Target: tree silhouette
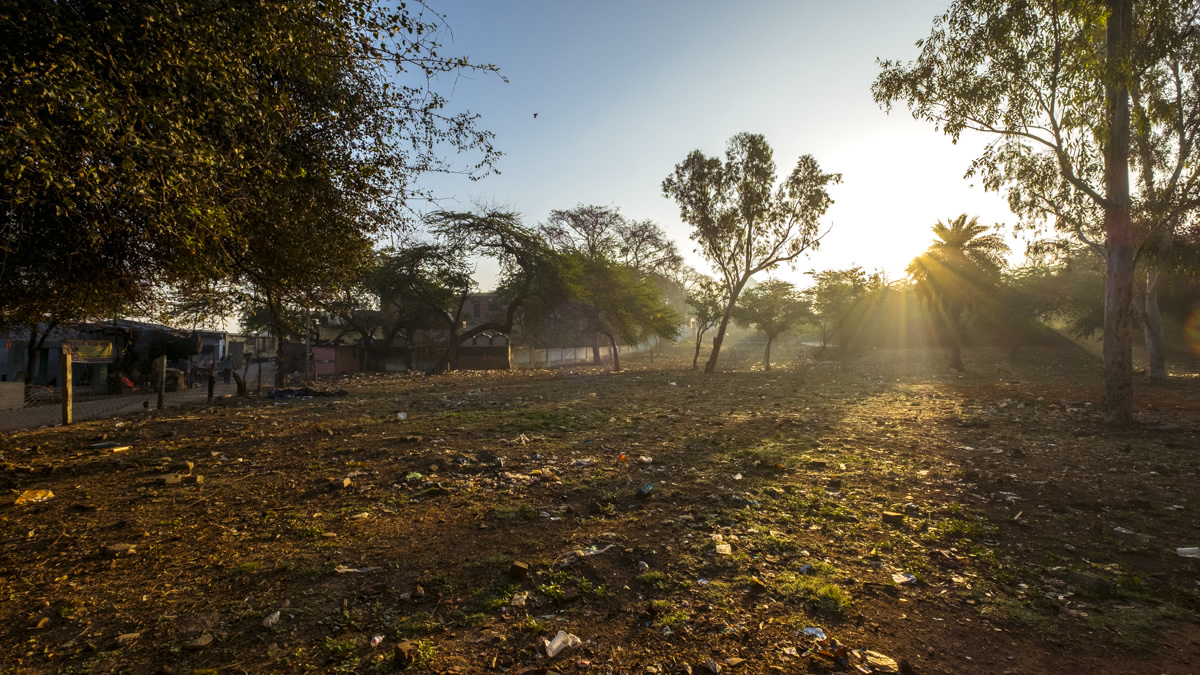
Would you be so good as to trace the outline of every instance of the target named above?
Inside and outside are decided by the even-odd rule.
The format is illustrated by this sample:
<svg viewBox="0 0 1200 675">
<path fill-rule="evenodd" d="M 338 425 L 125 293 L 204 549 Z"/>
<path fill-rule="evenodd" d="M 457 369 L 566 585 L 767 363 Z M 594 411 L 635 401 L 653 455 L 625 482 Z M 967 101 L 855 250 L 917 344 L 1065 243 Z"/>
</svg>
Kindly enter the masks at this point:
<svg viewBox="0 0 1200 675">
<path fill-rule="evenodd" d="M 951 368 L 961 371 L 966 371 L 960 355 L 965 329 L 976 310 L 988 295 L 996 292 L 1001 272 L 1005 264 L 1002 256 L 1009 249 L 998 234 L 987 234 L 989 228 L 979 224 L 977 218 L 963 214 L 947 223 L 939 222 L 932 227 L 936 239 L 929 249 L 910 263 L 906 270 L 913 282 L 918 296 L 933 309 L 937 327 L 946 334 L 952 347 Z"/>
</svg>

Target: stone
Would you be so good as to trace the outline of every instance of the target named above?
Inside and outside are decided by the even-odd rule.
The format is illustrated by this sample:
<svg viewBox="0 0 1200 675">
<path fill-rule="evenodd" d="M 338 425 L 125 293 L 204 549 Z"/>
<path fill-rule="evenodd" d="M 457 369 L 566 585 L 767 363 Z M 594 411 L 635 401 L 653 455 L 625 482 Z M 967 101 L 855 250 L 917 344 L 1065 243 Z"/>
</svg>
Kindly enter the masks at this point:
<svg viewBox="0 0 1200 675">
<path fill-rule="evenodd" d="M 406 668 L 414 663 L 417 653 L 417 644 L 409 640 L 405 640 L 397 645 L 394 650 L 394 661 L 396 665 L 402 668 Z"/>
<path fill-rule="evenodd" d="M 199 485 L 204 483 L 204 476 L 197 474 L 196 475 L 183 476 L 183 483 L 188 484 Z"/>
<path fill-rule="evenodd" d="M 190 651 L 199 651 L 209 646 L 213 641 L 213 636 L 208 633 L 204 633 L 185 645 L 185 648 Z"/>
<path fill-rule="evenodd" d="M 509 569 L 509 576 L 514 579 L 520 580 L 528 578 L 529 574 L 529 566 L 527 563 L 520 561 L 514 561 Z"/>
<path fill-rule="evenodd" d="M 158 482 L 161 485 L 175 485 L 182 482 L 182 476 L 175 472 L 159 477 Z"/>
<path fill-rule="evenodd" d="M 882 522 L 889 525 L 902 525 L 904 521 L 904 515 L 900 513 L 886 511 L 882 513 Z"/>
</svg>

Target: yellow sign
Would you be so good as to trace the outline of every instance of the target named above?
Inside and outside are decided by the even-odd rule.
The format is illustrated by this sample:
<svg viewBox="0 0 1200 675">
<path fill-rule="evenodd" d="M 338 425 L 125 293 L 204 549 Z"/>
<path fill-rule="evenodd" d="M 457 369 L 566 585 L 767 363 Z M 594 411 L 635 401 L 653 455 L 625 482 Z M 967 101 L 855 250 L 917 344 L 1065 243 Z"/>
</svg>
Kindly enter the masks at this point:
<svg viewBox="0 0 1200 675">
<path fill-rule="evenodd" d="M 109 363 L 114 361 L 113 342 L 105 340 L 69 340 L 62 343 L 64 351 L 70 352 L 73 363 Z"/>
</svg>

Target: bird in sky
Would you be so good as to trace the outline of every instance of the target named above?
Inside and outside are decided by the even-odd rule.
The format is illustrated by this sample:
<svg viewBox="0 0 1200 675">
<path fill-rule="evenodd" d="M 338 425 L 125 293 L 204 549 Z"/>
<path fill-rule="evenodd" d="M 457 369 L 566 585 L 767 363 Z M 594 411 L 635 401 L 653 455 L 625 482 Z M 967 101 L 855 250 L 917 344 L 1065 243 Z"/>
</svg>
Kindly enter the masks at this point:
<svg viewBox="0 0 1200 675">
<path fill-rule="evenodd" d="M 535 120 L 538 116 L 538 113 L 534 112 L 536 113 L 533 113 L 533 117 Z"/>
</svg>

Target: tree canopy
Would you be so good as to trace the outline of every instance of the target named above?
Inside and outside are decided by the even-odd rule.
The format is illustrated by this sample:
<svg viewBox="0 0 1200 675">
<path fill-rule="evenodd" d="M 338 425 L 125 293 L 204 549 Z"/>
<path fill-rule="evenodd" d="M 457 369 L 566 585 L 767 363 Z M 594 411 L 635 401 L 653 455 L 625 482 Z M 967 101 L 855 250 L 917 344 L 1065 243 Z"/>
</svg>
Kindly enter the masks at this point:
<svg viewBox="0 0 1200 675">
<path fill-rule="evenodd" d="M 700 253 L 714 266 L 725 289 L 727 304 L 704 372 L 714 372 L 728 322 L 740 294 L 752 276 L 791 262 L 819 243 L 819 220 L 833 202 L 827 187 L 841 181 L 841 174 L 822 172 L 816 159 L 810 155 L 802 155 L 789 175 L 777 184 L 777 172 L 772 149 L 762 134 L 740 133 L 730 139 L 724 158 L 706 156 L 699 150 L 692 151 L 661 184 L 663 193 L 678 203 L 682 220 L 693 227 L 691 238 L 698 244 Z"/>
</svg>

